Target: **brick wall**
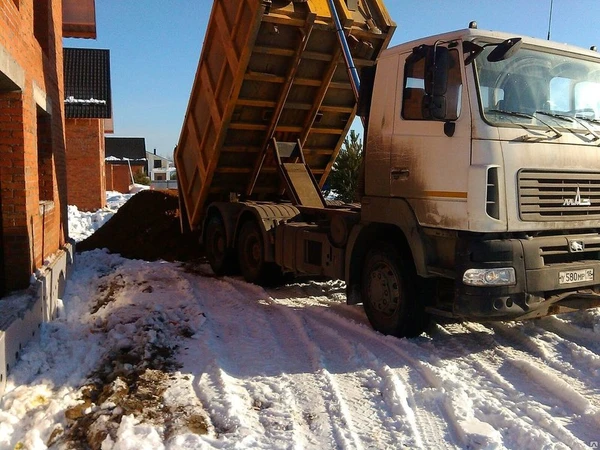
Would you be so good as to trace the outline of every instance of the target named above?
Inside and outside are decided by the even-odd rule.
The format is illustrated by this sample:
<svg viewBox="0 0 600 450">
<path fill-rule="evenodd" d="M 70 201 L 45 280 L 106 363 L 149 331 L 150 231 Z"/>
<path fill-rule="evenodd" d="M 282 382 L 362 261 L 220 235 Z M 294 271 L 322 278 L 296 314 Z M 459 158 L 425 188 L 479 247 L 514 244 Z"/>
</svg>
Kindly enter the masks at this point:
<svg viewBox="0 0 600 450">
<path fill-rule="evenodd" d="M 104 121 L 97 119 L 66 119 L 67 167 L 68 197 L 68 203 L 77 206 L 80 211 L 95 211 L 106 206 L 105 150 L 104 145 Z"/>
<path fill-rule="evenodd" d="M 67 200 L 63 92 L 62 19 L 61 0 L 0 0 L 0 51 L 9 57 L 0 60 L 2 76 L 19 84 L 17 92 L 13 86 L 0 88 L 0 183 L 2 234 L 5 286 L 9 290 L 27 287 L 32 272 L 42 265 L 43 260 L 64 245 L 67 231 Z M 15 72 L 21 79 L 13 80 Z"/>
<path fill-rule="evenodd" d="M 106 165 L 107 190 L 116 191 L 122 193 L 129 193 L 129 186 L 132 184 L 130 170 L 128 164 L 111 164 L 109 161 Z M 132 163 L 131 168 L 134 174 L 140 171 L 144 172 L 145 166 L 144 164 L 138 165 L 133 165 Z"/>
<path fill-rule="evenodd" d="M 114 191 L 113 172 L 113 165 L 106 162 L 105 167 L 105 182 L 106 190 L 109 191 Z"/>
</svg>

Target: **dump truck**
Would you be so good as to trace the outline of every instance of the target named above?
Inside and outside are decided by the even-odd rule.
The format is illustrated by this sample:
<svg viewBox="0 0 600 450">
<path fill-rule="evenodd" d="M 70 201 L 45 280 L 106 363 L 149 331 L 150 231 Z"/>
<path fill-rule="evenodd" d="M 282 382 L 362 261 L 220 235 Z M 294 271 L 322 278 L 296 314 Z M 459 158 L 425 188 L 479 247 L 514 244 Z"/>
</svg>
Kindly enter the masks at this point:
<svg viewBox="0 0 600 450">
<path fill-rule="evenodd" d="M 286 273 L 346 280 L 348 304 L 362 304 L 374 329 L 394 336 L 416 336 L 424 330 L 431 315 L 479 321 L 528 319 L 600 306 L 600 57 L 596 51 L 537 39 L 481 30 L 473 22 L 466 29 L 429 37 L 388 48 L 395 26 L 381 0 L 239 1 L 215 0 L 175 159 L 178 171 L 183 221 L 201 236 L 209 263 L 218 276 L 240 272 L 248 282 L 269 283 Z M 364 121 L 364 166 L 360 176 L 360 204 L 330 204 L 320 192 L 356 115 Z"/>
</svg>

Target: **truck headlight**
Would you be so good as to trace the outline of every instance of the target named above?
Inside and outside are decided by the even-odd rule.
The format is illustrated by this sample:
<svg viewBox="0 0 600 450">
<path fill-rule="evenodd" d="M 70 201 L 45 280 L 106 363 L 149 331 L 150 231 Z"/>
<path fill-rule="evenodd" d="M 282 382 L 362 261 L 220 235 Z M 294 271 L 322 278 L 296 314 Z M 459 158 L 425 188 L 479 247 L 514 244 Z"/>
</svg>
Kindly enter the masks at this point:
<svg viewBox="0 0 600 450">
<path fill-rule="evenodd" d="M 472 286 L 507 286 L 516 284 L 516 277 L 514 268 L 493 268 L 489 269 L 470 269 L 465 272 L 463 276 L 463 283 Z"/>
</svg>

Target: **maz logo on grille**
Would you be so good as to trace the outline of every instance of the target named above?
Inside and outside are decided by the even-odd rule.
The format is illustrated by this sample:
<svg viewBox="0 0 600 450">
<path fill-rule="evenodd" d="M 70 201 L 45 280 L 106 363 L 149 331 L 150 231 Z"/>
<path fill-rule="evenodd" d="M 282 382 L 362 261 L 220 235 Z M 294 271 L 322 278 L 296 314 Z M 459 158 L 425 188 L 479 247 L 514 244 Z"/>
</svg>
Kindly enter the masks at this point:
<svg viewBox="0 0 600 450">
<path fill-rule="evenodd" d="M 569 248 L 571 253 L 575 253 L 584 252 L 585 250 L 585 244 L 583 241 L 579 240 L 571 240 L 573 241 L 569 241 Z"/>
<path fill-rule="evenodd" d="M 565 198 L 563 202 L 563 206 L 591 206 L 592 204 L 590 198 L 582 198 L 579 186 L 578 185 L 576 193 L 575 198 Z"/>
</svg>

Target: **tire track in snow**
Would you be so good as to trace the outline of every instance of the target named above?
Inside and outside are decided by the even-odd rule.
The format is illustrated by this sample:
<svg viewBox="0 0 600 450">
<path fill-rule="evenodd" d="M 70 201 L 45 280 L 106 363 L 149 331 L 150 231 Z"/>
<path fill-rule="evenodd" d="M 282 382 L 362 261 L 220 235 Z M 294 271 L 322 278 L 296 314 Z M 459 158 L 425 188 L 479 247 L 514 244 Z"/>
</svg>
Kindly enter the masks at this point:
<svg viewBox="0 0 600 450">
<path fill-rule="evenodd" d="M 206 409 L 211 413 L 210 409 L 219 399 L 220 393 L 228 399 L 222 411 L 212 411 L 211 417 L 213 421 L 237 416 L 242 422 L 229 433 L 224 434 L 223 439 L 232 441 L 243 436 L 246 440 L 253 439 L 253 447 L 260 448 L 263 442 L 281 442 L 282 447 L 297 445 L 310 448 L 310 443 L 303 440 L 309 430 L 296 403 L 296 396 L 291 387 L 290 375 L 281 375 L 286 372 L 301 373 L 305 367 L 288 356 L 278 343 L 270 324 L 269 315 L 274 312 L 260 300 L 261 288 L 247 285 L 250 289 L 238 289 L 238 284 L 233 280 L 211 280 L 195 277 L 189 277 L 190 285 L 207 318 L 203 331 L 205 338 L 200 341 L 206 343 L 196 357 L 206 359 L 206 354 L 210 354 L 215 364 L 204 364 L 202 368 L 197 367 L 195 372 L 200 373 L 207 368 L 212 369 L 197 382 L 197 389 Z M 203 283 L 221 283 L 218 298 L 207 299 L 203 294 Z M 321 437 L 317 442 L 320 447 L 331 441 Z M 207 393 L 212 390 L 214 396 L 207 398 Z M 207 292 L 214 291 L 214 287 L 208 286 Z M 243 317 L 244 321 L 237 321 L 237 317 Z"/>
<path fill-rule="evenodd" d="M 600 368 L 600 357 L 572 343 L 568 343 L 562 338 L 554 334 L 550 337 L 546 331 L 537 327 L 527 327 L 523 324 L 506 324 L 498 323 L 491 326 L 495 332 L 515 347 L 525 348 L 525 353 L 529 352 L 536 355 L 544 364 L 544 366 L 552 368 L 558 379 L 574 389 L 581 395 L 589 399 L 596 409 L 600 408 L 600 399 L 596 398 L 600 388 L 600 383 L 594 383 L 599 371 L 590 374 L 588 369 L 585 374 L 580 368 L 575 366 L 572 357 L 570 361 L 567 355 L 571 354 L 568 344 L 577 349 L 586 356 L 584 368 Z M 547 336 L 531 335 L 539 331 L 545 332 Z M 560 346 L 563 350 L 559 351 L 556 346 Z M 543 340 L 544 336 L 552 340 Z"/>
<path fill-rule="evenodd" d="M 600 390 L 597 383 L 594 383 L 596 377 L 582 376 L 581 371 L 575 370 L 572 365 L 564 361 L 562 356 L 563 352 L 558 352 L 555 346 L 540 347 L 536 341 L 523 331 L 524 324 L 494 324 L 490 326 L 496 333 L 496 341 L 500 342 L 504 340 L 509 344 L 501 347 L 510 359 L 511 363 L 549 393 L 551 399 L 545 403 L 551 405 L 554 398 L 558 399 L 561 403 L 553 402 L 559 408 L 570 408 L 573 412 L 570 419 L 572 423 L 571 428 L 577 427 L 577 434 L 585 441 L 597 439 L 597 435 L 588 432 L 588 429 L 594 429 L 600 426 Z M 529 353 L 536 353 L 536 357 L 528 359 L 522 356 Z"/>
<path fill-rule="evenodd" d="M 493 334 L 493 329 L 483 324 L 464 323 L 459 326 L 470 332 L 476 341 L 484 348 L 492 349 L 499 358 L 495 359 L 498 375 L 502 372 L 511 377 L 505 380 L 514 386 L 514 390 L 508 391 L 509 396 L 504 407 L 510 409 L 518 418 L 523 416 L 535 419 L 537 426 L 542 428 L 546 433 L 571 448 L 587 448 L 586 444 L 593 436 L 582 436 L 590 425 L 597 420 L 588 408 L 589 404 L 586 398 L 574 389 L 553 370 L 540 362 L 538 357 L 504 344 Z M 584 422 L 577 427 L 576 434 L 565 426 L 574 422 Z M 492 392 L 489 399 L 491 402 L 497 393 Z M 563 420 L 556 417 L 562 414 Z M 566 412 L 565 407 L 572 413 Z M 522 425 L 526 423 L 521 419 Z"/>
<path fill-rule="evenodd" d="M 485 421 L 497 430 L 503 430 L 504 444 L 510 448 L 518 448 L 526 442 L 528 448 L 543 448 L 557 445 L 562 448 L 586 448 L 584 443 L 548 413 L 545 406 L 538 403 L 536 397 L 532 397 L 522 390 L 517 389 L 511 380 L 522 380 L 523 374 L 518 368 L 511 364 L 510 379 L 505 378 L 501 372 L 506 372 L 506 363 L 512 363 L 498 349 L 498 345 L 489 340 L 479 337 L 480 331 L 470 329 L 470 324 L 454 324 L 447 326 L 438 326 L 438 332 L 449 337 L 439 344 L 438 353 L 441 360 L 453 361 L 457 367 L 447 381 L 449 391 L 464 389 L 472 402 L 478 418 Z M 441 376 L 450 373 L 446 370 Z"/>
<path fill-rule="evenodd" d="M 327 283 L 312 282 L 307 285 L 300 283 L 282 286 L 275 288 L 267 289 L 267 293 L 276 301 L 293 301 L 300 307 L 305 308 L 312 305 L 326 308 L 347 319 L 355 322 L 370 326 L 364 310 L 360 307 L 346 304 L 345 286 L 343 287 L 344 293 L 340 293 L 343 283 L 334 289 L 329 288 Z M 294 301 L 295 298 L 302 299 Z"/>
<path fill-rule="evenodd" d="M 363 449 L 359 431 L 354 425 L 354 418 L 352 414 L 352 410 L 346 402 L 345 393 L 338 385 L 336 377 L 327 368 L 321 350 L 312 336 L 305 320 L 304 311 L 322 304 L 321 300 L 312 297 L 310 305 L 300 304 L 301 308 L 293 308 L 279 294 L 279 301 L 271 297 L 265 300 L 276 313 L 276 320 L 270 324 L 275 331 L 274 336 L 283 339 L 282 346 L 295 348 L 291 355 L 303 355 L 309 367 L 304 373 L 294 375 L 292 381 L 298 388 L 295 395 L 305 397 L 306 410 L 316 411 L 316 414 L 310 413 L 311 429 L 322 428 L 324 420 L 327 427 L 332 434 L 331 448 L 356 449 Z M 257 288 L 239 281 L 239 289 L 245 290 Z"/>
<path fill-rule="evenodd" d="M 420 348 L 414 356 L 404 347 L 410 347 L 410 341 L 381 335 L 368 326 L 351 322 L 332 311 L 326 310 L 318 313 L 309 311 L 311 319 L 319 321 L 326 326 L 334 326 L 336 330 L 342 337 L 351 342 L 358 340 L 363 348 L 369 352 L 380 364 L 389 366 L 392 372 L 406 389 L 406 401 L 415 414 L 415 425 L 424 448 L 456 448 L 453 442 L 457 441 L 455 436 L 456 430 L 448 428 L 452 422 L 443 401 L 443 393 L 439 392 L 440 380 L 437 375 L 421 362 L 419 358 Z M 394 380 L 387 378 L 387 383 L 394 384 Z"/>
<path fill-rule="evenodd" d="M 323 300 L 326 295 L 302 299 L 284 299 L 287 290 L 279 291 L 272 300 L 261 289 L 236 280 L 226 280 L 240 293 L 239 304 L 247 306 L 249 302 L 257 308 L 256 317 L 243 310 L 244 320 L 260 318 L 260 327 L 270 327 L 271 332 L 265 340 L 279 347 L 274 357 L 291 349 L 291 355 L 299 355 L 309 373 L 285 375 L 286 389 L 280 387 L 279 379 L 275 381 L 273 389 L 279 389 L 278 398 L 295 401 L 293 417 L 304 416 L 303 422 L 294 424 L 307 439 L 300 447 L 318 448 L 324 442 L 322 429 L 326 429 L 330 439 L 328 447 L 349 448 L 363 448 L 373 444 L 364 435 L 364 429 L 371 420 L 381 441 L 397 442 L 401 437 L 412 436 L 413 447 L 438 448 L 472 445 L 460 414 L 454 412 L 471 398 L 475 398 L 471 411 L 478 419 L 504 431 L 504 445 L 514 448 L 527 444 L 531 447 L 585 448 L 583 441 L 571 432 L 570 420 L 576 422 L 576 435 L 585 422 L 575 417 L 585 403 L 585 398 L 571 396 L 572 414 L 567 414 L 565 424 L 556 418 L 556 409 L 561 402 L 547 402 L 548 385 L 553 385 L 552 378 L 539 380 L 523 380 L 523 375 L 542 367 L 538 362 L 552 357 L 554 350 L 526 337 L 515 354 L 510 354 L 512 339 L 506 338 L 508 345 L 502 345 L 492 337 L 492 347 L 482 334 L 490 334 L 490 328 L 473 329 L 463 328 L 466 346 L 447 349 L 448 343 L 441 347 L 437 335 L 431 340 L 418 339 L 409 341 L 380 336 L 364 324 L 362 311 L 354 313 L 339 306 L 339 302 Z M 382 408 L 409 417 L 411 409 L 415 417 L 411 425 L 384 421 L 380 410 L 377 417 L 364 420 L 358 413 L 371 410 L 374 400 L 361 411 L 356 405 L 362 400 L 369 404 L 369 392 L 364 390 L 365 381 L 385 388 Z M 310 419 L 306 420 L 307 405 L 306 384 L 313 387 L 313 396 L 321 406 L 309 410 Z M 454 363 L 461 369 L 470 370 L 470 377 L 446 371 Z M 253 379 L 247 390 L 253 393 L 260 391 L 259 381 Z M 557 372 L 573 376 L 566 362 Z M 270 427 L 261 416 L 263 411 L 258 411 L 259 422 L 266 428 Z M 530 395 L 530 386 L 545 395 Z M 525 363 L 514 362 L 523 354 Z M 342 424 L 330 423 L 340 416 Z M 269 385 L 269 380 L 261 380 L 262 385 Z M 508 347 L 508 353 L 502 353 L 503 347 Z M 460 329 L 448 331 L 456 334 Z"/>
<path fill-rule="evenodd" d="M 338 417 L 341 423 L 335 420 L 331 421 L 333 431 L 335 440 L 335 447 L 345 449 L 362 449 L 363 447 L 361 439 L 357 430 L 350 410 L 335 380 L 325 367 L 322 360 L 322 356 L 319 348 L 312 339 L 308 331 L 305 323 L 299 311 L 291 311 L 289 307 L 282 306 L 278 308 L 289 321 L 294 324 L 295 333 L 307 351 L 311 355 L 312 367 L 312 373 L 316 375 L 320 378 L 319 383 L 329 417 Z"/>
<path fill-rule="evenodd" d="M 535 328 L 536 332 L 543 333 L 537 339 L 551 339 L 555 341 L 563 347 L 564 351 L 557 351 L 555 347 L 551 348 L 549 357 L 551 360 L 559 357 L 563 359 L 567 357 L 570 364 L 577 373 L 576 379 L 587 379 L 591 380 L 598 379 L 600 375 L 600 355 L 592 350 L 588 347 L 572 340 L 572 338 L 565 338 L 564 334 L 558 330 L 554 330 L 552 325 L 548 326 L 547 321 L 536 321 Z M 600 334 L 598 338 L 600 341 Z"/>
<path fill-rule="evenodd" d="M 347 400 L 348 405 L 352 407 L 351 415 L 357 426 L 357 433 L 368 448 L 400 448 L 404 446 L 423 448 L 421 439 L 414 423 L 414 413 L 405 400 L 399 408 L 397 399 L 400 389 L 400 383 L 387 366 L 371 361 L 374 357 L 366 352 L 359 343 L 354 344 L 341 337 L 334 328 L 322 324 L 314 320 L 308 320 L 307 325 L 310 329 L 310 335 L 317 337 L 316 342 L 320 343 L 321 360 L 328 369 L 333 383 L 339 386 L 340 391 Z M 400 396 L 403 401 L 407 396 Z M 390 382 L 392 378 L 396 383 Z"/>
<path fill-rule="evenodd" d="M 497 323 L 489 326 L 495 333 L 495 341 L 503 345 L 502 350 L 524 371 L 537 379 L 538 383 L 544 386 L 551 391 L 557 391 L 555 395 L 565 403 L 570 405 L 575 412 L 581 414 L 589 413 L 591 408 L 598 409 L 600 399 L 594 397 L 594 393 L 598 391 L 598 385 L 586 385 L 585 380 L 593 384 L 593 379 L 579 376 L 581 372 L 577 370 L 569 363 L 564 361 L 562 357 L 563 352 L 557 352 L 555 346 L 547 345 L 543 347 L 535 339 L 524 332 L 521 325 Z M 524 359 L 523 355 L 535 356 L 529 359 Z"/>
<path fill-rule="evenodd" d="M 188 284 L 186 291 L 192 293 L 191 297 L 197 301 L 207 319 L 200 331 L 206 338 L 197 339 L 198 347 L 190 347 L 182 352 L 185 356 L 185 361 L 194 361 L 190 368 L 189 363 L 181 369 L 194 375 L 193 386 L 197 396 L 208 414 L 217 437 L 241 434 L 246 430 L 257 427 L 259 421 L 257 416 L 249 414 L 251 402 L 249 394 L 234 377 L 228 375 L 227 371 L 223 369 L 222 363 L 215 337 L 221 331 L 213 329 L 217 315 L 212 313 L 212 302 L 204 300 L 201 286 L 210 282 L 200 278 L 188 278 L 187 274 L 182 274 Z"/>
<path fill-rule="evenodd" d="M 536 321 L 536 325 L 541 328 L 553 333 L 569 341 L 576 343 L 581 346 L 586 348 L 591 352 L 597 355 L 600 355 L 600 334 L 591 329 L 578 326 L 559 317 L 555 316 L 550 316 Z"/>
</svg>

